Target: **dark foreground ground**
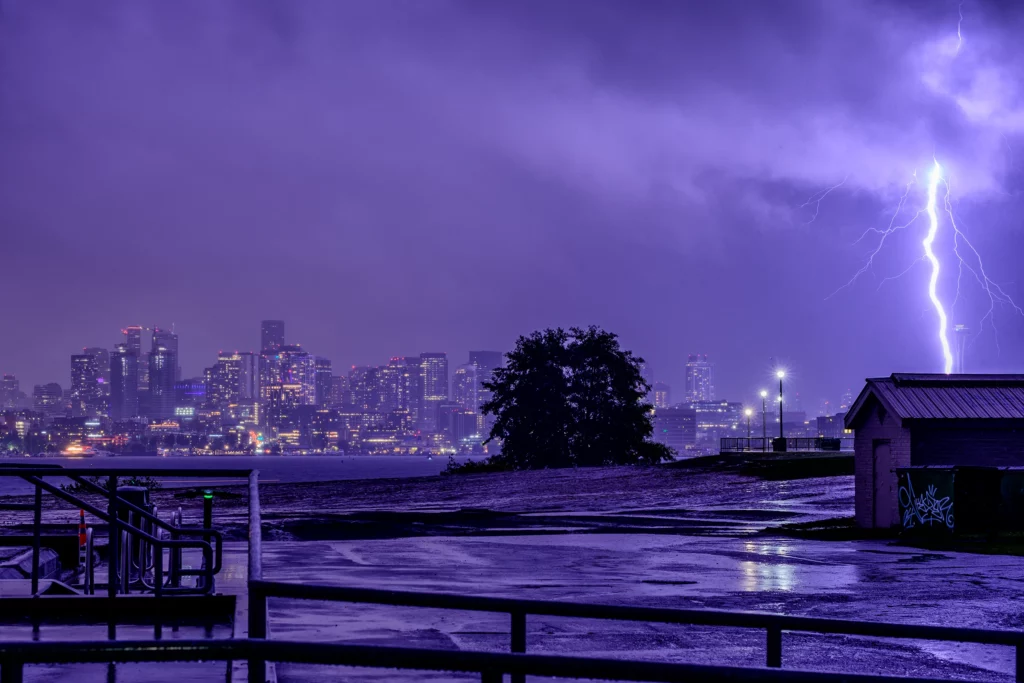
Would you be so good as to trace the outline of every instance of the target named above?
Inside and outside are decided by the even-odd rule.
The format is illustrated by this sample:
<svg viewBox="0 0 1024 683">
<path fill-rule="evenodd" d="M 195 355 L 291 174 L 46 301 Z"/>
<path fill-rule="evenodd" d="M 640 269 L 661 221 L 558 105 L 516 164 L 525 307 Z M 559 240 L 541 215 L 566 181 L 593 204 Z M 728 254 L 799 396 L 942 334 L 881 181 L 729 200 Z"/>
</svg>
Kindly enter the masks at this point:
<svg viewBox="0 0 1024 683">
<path fill-rule="evenodd" d="M 780 532 L 781 525 L 847 518 L 852 512 L 852 476 L 772 481 L 728 472 L 664 468 L 609 468 L 593 470 L 515 473 L 412 479 L 268 485 L 261 491 L 266 523 L 265 575 L 272 579 L 356 586 L 635 605 L 699 607 L 913 623 L 1020 629 L 1024 560 L 1016 557 L 920 550 L 881 540 L 825 541 L 791 537 Z M 448 648 L 508 650 L 507 616 L 273 600 L 270 623 L 274 637 Z M 764 636 L 762 632 L 534 617 L 528 622 L 529 651 L 673 661 L 746 665 L 763 665 Z M 1012 680 L 1013 654 L 1008 648 L 788 634 L 784 636 L 784 667 L 981 680 Z M 288 666 L 278 669 L 282 681 L 472 680 L 453 676 Z M 217 499 L 216 517 L 232 523 L 240 539 L 245 501 L 226 488 Z M 198 500 L 166 489 L 155 496 L 161 511 L 184 505 L 187 516 L 197 519 Z M 39 680 L 57 680 L 57 671 L 41 671 Z M 54 523 L 67 513 L 47 512 Z M 224 673 L 212 667 L 211 681 Z"/>
</svg>

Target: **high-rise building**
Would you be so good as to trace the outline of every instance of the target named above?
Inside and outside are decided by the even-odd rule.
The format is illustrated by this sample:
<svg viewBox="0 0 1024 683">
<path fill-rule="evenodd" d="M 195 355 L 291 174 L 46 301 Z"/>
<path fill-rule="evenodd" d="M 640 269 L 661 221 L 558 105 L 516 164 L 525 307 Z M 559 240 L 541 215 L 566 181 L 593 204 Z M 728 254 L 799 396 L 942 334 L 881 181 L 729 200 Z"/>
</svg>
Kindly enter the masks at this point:
<svg viewBox="0 0 1024 683">
<path fill-rule="evenodd" d="M 408 413 L 410 424 L 419 427 L 423 412 L 423 385 L 421 369 L 421 358 L 417 356 L 405 357 L 405 368 L 403 372 L 403 381 L 404 387 L 402 409 Z"/>
<path fill-rule="evenodd" d="M 285 325 L 283 320 L 264 320 L 261 324 L 261 352 L 275 351 L 285 345 Z"/>
<path fill-rule="evenodd" d="M 314 360 L 315 374 L 315 404 L 322 407 L 329 406 L 333 373 L 331 360 L 323 357 L 316 357 Z"/>
<path fill-rule="evenodd" d="M 693 449 L 697 438 L 697 411 L 691 408 L 676 407 L 670 408 L 656 409 L 654 414 L 652 440 L 675 450 L 678 455 L 683 455 L 685 451 Z"/>
<path fill-rule="evenodd" d="M 146 417 L 160 421 L 173 419 L 175 410 L 175 388 L 177 369 L 177 360 L 175 354 L 167 348 L 160 346 L 153 349 L 149 356 L 149 390 Z"/>
<path fill-rule="evenodd" d="M 140 326 L 130 326 L 121 330 L 125 337 L 125 344 L 128 351 L 134 352 L 138 362 L 138 369 L 137 376 L 138 386 L 137 388 L 139 392 L 143 392 L 148 391 L 149 385 L 149 353 L 143 350 L 142 340 L 144 329 Z"/>
<path fill-rule="evenodd" d="M 251 351 L 245 352 L 237 352 L 234 354 L 238 357 L 239 367 L 239 400 L 246 403 L 255 402 L 258 397 L 258 369 L 257 356 Z"/>
<path fill-rule="evenodd" d="M 469 351 L 469 362 L 477 367 L 477 398 L 478 406 L 484 405 L 493 398 L 493 392 L 485 388 L 483 384 L 493 382 L 494 371 L 504 365 L 504 353 L 496 351 Z M 493 421 L 494 417 L 490 415 L 485 417 L 485 421 Z"/>
<path fill-rule="evenodd" d="M 349 402 L 347 395 L 349 392 L 348 378 L 342 375 L 332 375 L 331 382 L 331 392 L 329 400 L 329 405 L 333 407 L 339 407 Z"/>
<path fill-rule="evenodd" d="M 70 396 L 73 417 L 94 417 L 99 415 L 103 407 L 103 391 L 96 356 L 85 354 L 73 354 L 71 358 L 71 373 Z"/>
<path fill-rule="evenodd" d="M 36 385 L 33 390 L 33 409 L 49 417 L 65 416 L 66 412 L 63 391 L 60 385 L 56 383 L 50 383 L 43 385 Z"/>
<path fill-rule="evenodd" d="M 176 363 L 180 363 L 179 344 L 178 335 L 172 331 L 160 328 L 154 326 L 152 333 L 151 353 L 153 353 L 159 348 L 163 348 L 170 352 L 174 355 Z M 181 379 L 181 367 L 176 365 L 175 370 L 175 382 Z"/>
<path fill-rule="evenodd" d="M 479 399 L 478 366 L 471 362 L 458 367 L 453 374 L 452 389 L 452 402 L 457 405 L 464 411 L 477 412 L 479 405 Z"/>
<path fill-rule="evenodd" d="M 652 389 L 653 395 L 653 404 L 656 409 L 663 409 L 668 408 L 671 404 L 671 388 L 666 384 L 658 382 L 654 384 Z"/>
<path fill-rule="evenodd" d="M 95 357 L 98 370 L 98 376 L 101 384 L 105 385 L 109 384 L 110 378 L 110 354 L 109 350 L 101 347 L 88 347 L 83 350 L 83 354 L 90 355 Z"/>
<path fill-rule="evenodd" d="M 405 357 L 392 357 L 387 365 L 378 367 L 373 378 L 373 388 L 371 400 L 376 410 L 382 413 L 387 413 L 399 410 L 405 410 L 406 401 L 405 392 L 407 383 L 405 378 L 406 362 Z"/>
<path fill-rule="evenodd" d="M 713 364 L 709 362 L 707 354 L 689 354 L 685 368 L 685 385 L 686 391 L 685 400 L 689 402 L 705 402 L 714 401 L 714 387 Z"/>
<path fill-rule="evenodd" d="M 20 388 L 20 383 L 16 376 L 11 374 L 4 374 L 0 383 L 0 410 L 19 407 L 20 399 L 22 395 Z"/>
<path fill-rule="evenodd" d="M 373 385 L 376 373 L 376 369 L 371 366 L 352 366 L 349 371 L 348 376 L 348 388 L 351 395 L 351 400 L 352 404 L 361 410 L 369 410 L 374 400 L 372 395 L 373 391 Z"/>
<path fill-rule="evenodd" d="M 139 371 L 139 358 L 137 352 L 126 343 L 116 346 L 110 358 L 110 415 L 113 420 L 120 421 L 131 419 L 139 415 L 138 377 Z"/>
<path fill-rule="evenodd" d="M 436 431 L 438 423 L 438 406 L 448 402 L 449 385 L 448 380 L 448 363 L 446 353 L 428 353 L 420 354 L 420 372 L 422 387 L 422 399 L 421 412 L 419 421 L 422 429 L 429 432 Z"/>
</svg>

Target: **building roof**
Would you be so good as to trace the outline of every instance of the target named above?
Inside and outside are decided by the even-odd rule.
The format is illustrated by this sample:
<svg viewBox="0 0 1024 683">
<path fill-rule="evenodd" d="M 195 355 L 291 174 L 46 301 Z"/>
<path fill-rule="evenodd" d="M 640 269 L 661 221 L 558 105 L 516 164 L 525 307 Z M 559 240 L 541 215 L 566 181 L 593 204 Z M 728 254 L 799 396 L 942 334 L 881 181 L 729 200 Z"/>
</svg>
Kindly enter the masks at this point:
<svg viewBox="0 0 1024 683">
<path fill-rule="evenodd" d="M 864 388 L 846 415 L 845 424 L 849 429 L 854 423 L 872 395 L 890 412 L 900 420 L 939 420 L 1024 419 L 1024 375 L 938 374 L 908 374 L 894 373 L 890 377 L 867 379 Z"/>
</svg>

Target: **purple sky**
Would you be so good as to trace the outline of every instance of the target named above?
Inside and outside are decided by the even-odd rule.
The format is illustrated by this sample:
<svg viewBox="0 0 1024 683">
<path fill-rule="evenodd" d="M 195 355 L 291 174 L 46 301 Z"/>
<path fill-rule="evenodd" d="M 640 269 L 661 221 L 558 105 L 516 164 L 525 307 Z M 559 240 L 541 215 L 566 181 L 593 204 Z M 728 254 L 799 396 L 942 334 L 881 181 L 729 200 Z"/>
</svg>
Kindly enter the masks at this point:
<svg viewBox="0 0 1024 683">
<path fill-rule="evenodd" d="M 718 365 L 719 396 L 744 401 L 767 383 L 771 357 L 784 359 L 808 410 L 872 375 L 942 369 L 924 263 L 878 287 L 920 257 L 923 221 L 893 236 L 869 273 L 832 296 L 863 264 L 878 235 L 853 244 L 868 228 L 886 228 L 911 176 L 937 159 L 947 168 L 962 226 L 984 257 L 987 276 L 1023 300 L 1019 138 L 1024 129 L 1022 18 L 1021 11 L 967 0 L 958 42 L 958 2 L 723 2 L 563 0 L 393 0 L 108 2 L 0 0 L 0 283 L 5 313 L 0 331 L 0 369 L 32 383 L 68 380 L 69 354 L 84 346 L 112 346 L 124 324 L 177 325 L 185 373 L 198 374 L 219 349 L 256 349 L 260 318 L 286 318 L 289 339 L 342 365 L 384 362 L 387 356 L 442 349 L 462 363 L 469 348 L 508 349 L 517 335 L 547 326 L 595 323 L 615 332 L 679 392 L 687 352 L 709 353 Z M 1023 320 L 1004 305 L 983 323 L 989 300 L 968 271 L 953 319 L 979 331 L 968 357 L 969 371 L 1022 371 Z M 958 276 L 945 223 L 935 245 L 944 262 L 940 291 L 951 304 Z M 906 220 L 923 204 L 920 184 L 908 195 Z M 806 199 L 846 179 L 817 206 Z"/>
</svg>

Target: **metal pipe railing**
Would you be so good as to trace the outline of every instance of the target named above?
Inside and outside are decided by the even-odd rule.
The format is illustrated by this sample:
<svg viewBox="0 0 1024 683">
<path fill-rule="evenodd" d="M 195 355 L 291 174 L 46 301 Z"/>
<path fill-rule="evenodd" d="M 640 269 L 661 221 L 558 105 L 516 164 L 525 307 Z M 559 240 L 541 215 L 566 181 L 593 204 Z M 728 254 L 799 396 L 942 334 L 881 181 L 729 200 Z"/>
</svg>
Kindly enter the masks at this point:
<svg viewBox="0 0 1024 683">
<path fill-rule="evenodd" d="M 504 613 L 511 615 L 513 652 L 526 652 L 526 615 L 762 629 L 766 632 L 766 666 L 777 669 L 782 665 L 782 631 L 976 643 L 1016 647 L 1017 681 L 1024 682 L 1024 631 L 1002 631 L 968 628 L 900 624 L 743 612 L 625 606 L 468 596 L 273 582 L 258 580 L 249 582 L 250 637 L 267 637 L 266 602 L 268 598 L 283 598 Z"/>
<path fill-rule="evenodd" d="M 258 656 L 270 661 L 420 671 L 439 671 L 478 674 L 482 683 L 498 682 L 504 673 L 519 678 L 529 676 L 600 680 L 660 682 L 703 681 L 714 683 L 779 683 L 786 681 L 801 683 L 937 683 L 946 679 L 903 677 L 718 666 L 564 656 L 515 654 L 282 641 L 251 639 L 240 639 L 152 641 L 42 642 L 0 643 L 0 680 L 4 683 L 23 683 L 23 667 L 27 664 L 53 664 L 243 660 Z M 256 683 L 262 680 L 249 673 L 249 681 Z"/>
</svg>

